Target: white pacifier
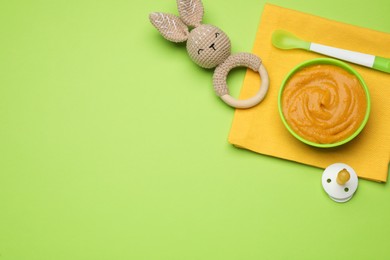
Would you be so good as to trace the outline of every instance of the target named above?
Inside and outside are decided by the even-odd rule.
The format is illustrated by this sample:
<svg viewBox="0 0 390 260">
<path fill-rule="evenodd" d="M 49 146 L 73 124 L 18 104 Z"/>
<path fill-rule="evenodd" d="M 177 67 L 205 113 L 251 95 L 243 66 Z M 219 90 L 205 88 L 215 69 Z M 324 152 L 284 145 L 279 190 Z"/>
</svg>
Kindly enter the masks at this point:
<svg viewBox="0 0 390 260">
<path fill-rule="evenodd" d="M 342 163 L 336 163 L 327 167 L 324 171 L 322 177 L 322 185 L 325 191 L 329 196 L 333 200 L 337 202 L 346 202 L 350 200 L 354 194 L 357 189 L 358 185 L 358 178 L 353 168 L 346 164 Z"/>
</svg>

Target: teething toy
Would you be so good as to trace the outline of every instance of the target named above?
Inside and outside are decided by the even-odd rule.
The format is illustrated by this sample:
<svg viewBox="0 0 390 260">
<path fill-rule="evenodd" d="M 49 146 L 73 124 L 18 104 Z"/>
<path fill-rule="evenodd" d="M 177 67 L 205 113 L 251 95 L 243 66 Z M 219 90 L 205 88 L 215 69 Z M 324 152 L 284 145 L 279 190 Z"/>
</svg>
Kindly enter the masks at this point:
<svg viewBox="0 0 390 260">
<path fill-rule="evenodd" d="M 221 30 L 213 25 L 201 24 L 204 12 L 203 5 L 201 0 L 177 0 L 177 5 L 179 13 L 179 17 L 173 14 L 161 13 L 151 13 L 149 16 L 150 21 L 162 35 L 166 39 L 173 42 L 183 42 L 187 41 L 186 48 L 190 57 L 195 63 L 204 68 L 212 68 L 216 67 L 213 77 L 213 84 L 215 92 L 224 102 L 233 107 L 238 108 L 248 108 L 254 106 L 263 100 L 268 90 L 269 83 L 269 79 L 267 71 L 262 63 L 260 58 L 253 54 L 247 53 L 243 53 L 231 54 L 231 45 L 228 36 Z M 251 98 L 244 100 L 240 100 L 236 99 L 230 95 L 226 81 L 227 76 L 230 70 L 240 66 L 246 66 L 259 73 L 261 78 L 261 85 L 259 91 Z M 190 32 L 188 27 L 194 27 Z"/>
<path fill-rule="evenodd" d="M 358 178 L 355 172 L 351 167 L 346 164 L 342 163 L 336 163 L 327 167 L 323 173 L 322 178 L 322 184 L 325 191 L 329 196 L 333 200 L 337 202 L 345 202 L 351 199 L 355 192 L 357 188 L 358 184 Z"/>
</svg>

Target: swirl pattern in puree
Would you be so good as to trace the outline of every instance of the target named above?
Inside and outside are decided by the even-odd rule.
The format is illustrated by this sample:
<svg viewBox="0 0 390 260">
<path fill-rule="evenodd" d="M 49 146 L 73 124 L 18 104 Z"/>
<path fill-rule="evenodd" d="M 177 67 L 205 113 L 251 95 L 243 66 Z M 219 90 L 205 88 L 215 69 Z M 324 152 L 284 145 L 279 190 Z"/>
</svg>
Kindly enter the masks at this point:
<svg viewBox="0 0 390 260">
<path fill-rule="evenodd" d="M 294 132 L 306 140 L 321 144 L 329 144 L 344 140 L 354 133 L 359 127 L 364 119 L 367 107 L 367 104 L 365 92 L 357 77 L 343 69 L 334 65 L 321 64 L 306 67 L 293 74 L 288 81 L 283 91 L 282 98 L 282 108 L 285 119 Z"/>
</svg>

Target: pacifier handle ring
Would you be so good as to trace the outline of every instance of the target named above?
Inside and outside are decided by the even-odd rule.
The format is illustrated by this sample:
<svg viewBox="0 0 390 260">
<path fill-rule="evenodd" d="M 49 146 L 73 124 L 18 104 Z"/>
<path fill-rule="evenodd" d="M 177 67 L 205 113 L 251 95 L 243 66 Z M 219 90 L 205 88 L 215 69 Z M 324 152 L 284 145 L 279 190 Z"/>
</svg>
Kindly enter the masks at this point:
<svg viewBox="0 0 390 260">
<path fill-rule="evenodd" d="M 249 108 L 254 106 L 261 102 L 265 97 L 268 91 L 269 87 L 269 78 L 268 73 L 265 67 L 261 62 L 260 58 L 253 54 L 247 53 L 239 53 L 229 57 L 227 60 L 216 68 L 213 79 L 214 88 L 217 93 L 224 102 L 230 106 L 236 108 Z M 241 66 L 244 66 L 250 68 L 255 71 L 259 72 L 261 80 L 260 90 L 253 96 L 247 99 L 240 100 L 235 98 L 230 95 L 226 81 L 227 76 L 231 69 Z"/>
</svg>

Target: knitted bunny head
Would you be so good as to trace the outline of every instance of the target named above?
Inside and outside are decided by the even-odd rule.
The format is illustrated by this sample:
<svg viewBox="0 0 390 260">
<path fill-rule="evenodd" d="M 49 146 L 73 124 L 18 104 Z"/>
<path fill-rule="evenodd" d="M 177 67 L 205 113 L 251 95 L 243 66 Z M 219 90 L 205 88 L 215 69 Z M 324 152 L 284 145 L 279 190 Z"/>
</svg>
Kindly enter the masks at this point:
<svg viewBox="0 0 390 260">
<path fill-rule="evenodd" d="M 182 42 L 187 41 L 187 50 L 189 55 L 194 62 L 200 66 L 206 68 L 213 68 L 225 61 L 231 55 L 231 46 L 229 38 L 223 31 L 216 27 L 211 25 L 200 24 L 204 14 L 202 2 L 199 0 L 177 0 L 177 2 L 180 18 L 172 14 L 160 13 L 152 13 L 149 17 L 152 24 L 157 28 L 164 38 L 173 42 Z M 188 26 L 196 27 L 189 32 Z"/>
<path fill-rule="evenodd" d="M 150 21 L 162 35 L 166 39 L 173 42 L 187 42 L 186 46 L 189 56 L 195 63 L 204 68 L 212 68 L 216 67 L 213 78 L 213 83 L 216 93 L 224 102 L 233 107 L 240 108 L 249 108 L 261 102 L 265 96 L 268 90 L 269 81 L 268 74 L 259 57 L 249 53 L 240 53 L 231 55 L 231 45 L 228 36 L 221 30 L 213 25 L 201 24 L 204 12 L 203 5 L 201 0 L 177 0 L 177 5 L 179 13 L 179 17 L 172 14 L 164 13 L 151 13 L 149 16 Z M 245 66 L 259 72 L 262 79 L 260 89 L 254 96 L 245 100 L 238 100 L 230 96 L 226 80 L 228 74 L 231 69 L 239 66 Z"/>
<path fill-rule="evenodd" d="M 206 68 L 211 68 L 215 67 L 220 64 L 224 61 L 230 56 L 231 52 L 231 48 L 230 41 L 228 37 L 223 31 L 216 27 L 211 25 L 201 25 L 192 30 L 187 41 L 187 50 L 189 55 L 194 62 L 200 66 Z"/>
</svg>

